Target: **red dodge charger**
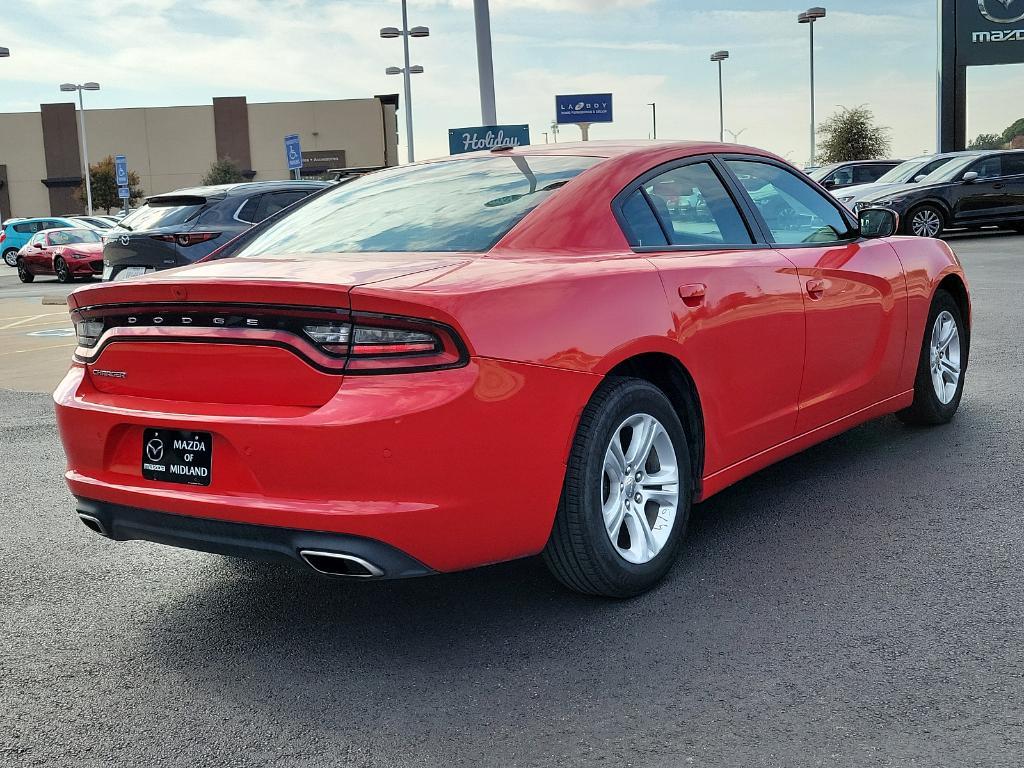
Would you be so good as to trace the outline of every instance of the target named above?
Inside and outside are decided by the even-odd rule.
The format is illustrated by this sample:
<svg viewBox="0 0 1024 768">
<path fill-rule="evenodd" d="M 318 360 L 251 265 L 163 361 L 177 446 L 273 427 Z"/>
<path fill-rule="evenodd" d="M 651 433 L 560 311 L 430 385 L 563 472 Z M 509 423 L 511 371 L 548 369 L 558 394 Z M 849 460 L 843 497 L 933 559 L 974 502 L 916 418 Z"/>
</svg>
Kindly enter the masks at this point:
<svg viewBox="0 0 1024 768">
<path fill-rule="evenodd" d="M 288 214 L 257 227 L 211 261 L 136 280 L 83 287 L 68 298 L 79 341 L 72 367 L 53 395 L 78 514 L 90 529 L 115 540 L 143 539 L 220 554 L 295 561 L 329 575 L 389 578 L 456 570 L 540 553 L 558 580 L 583 593 L 628 597 L 649 588 L 667 572 L 681 547 L 691 506 L 768 464 L 888 412 L 916 425 L 946 423 L 958 409 L 968 360 L 971 309 L 963 270 L 951 250 L 938 240 L 890 237 L 899 224 L 892 210 L 868 208 L 854 216 L 803 174 L 771 154 L 734 144 L 630 142 L 507 148 L 384 170 L 319 193 Z"/>
</svg>

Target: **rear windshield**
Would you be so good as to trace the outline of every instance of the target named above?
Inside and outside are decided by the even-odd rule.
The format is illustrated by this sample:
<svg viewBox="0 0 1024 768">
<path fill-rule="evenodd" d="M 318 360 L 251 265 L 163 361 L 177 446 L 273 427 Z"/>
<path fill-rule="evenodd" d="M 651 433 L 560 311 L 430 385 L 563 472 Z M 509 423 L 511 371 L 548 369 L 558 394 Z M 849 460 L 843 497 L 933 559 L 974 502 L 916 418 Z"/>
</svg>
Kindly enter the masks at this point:
<svg viewBox="0 0 1024 768">
<path fill-rule="evenodd" d="M 203 198 L 192 198 L 197 201 L 189 204 L 181 204 L 177 202 L 170 202 L 152 201 L 126 216 L 119 224 L 125 228 L 136 231 L 147 230 L 177 225 L 186 222 L 200 212 L 205 202 L 197 202 Z"/>
<path fill-rule="evenodd" d="M 274 253 L 377 251 L 381 252 L 486 251 L 554 191 L 601 159 L 584 157 L 508 156 L 467 159 L 390 169 L 355 179 L 306 203 L 260 233 L 237 254 L 242 258 Z"/>
</svg>

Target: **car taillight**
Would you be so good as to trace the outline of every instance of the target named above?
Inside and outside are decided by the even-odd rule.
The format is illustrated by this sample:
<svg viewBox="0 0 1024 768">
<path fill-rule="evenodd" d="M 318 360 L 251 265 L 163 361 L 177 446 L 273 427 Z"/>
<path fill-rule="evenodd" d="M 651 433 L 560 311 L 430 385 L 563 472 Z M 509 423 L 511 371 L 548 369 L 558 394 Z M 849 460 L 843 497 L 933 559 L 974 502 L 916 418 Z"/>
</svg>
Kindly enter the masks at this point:
<svg viewBox="0 0 1024 768">
<path fill-rule="evenodd" d="M 95 346 L 103 332 L 104 328 L 104 322 L 95 320 L 82 320 L 75 323 L 77 337 L 79 345 L 85 347 L 91 347 Z"/>
<path fill-rule="evenodd" d="M 303 327 L 304 334 L 328 353 L 347 356 L 346 373 L 406 372 L 463 366 L 469 360 L 465 347 L 452 330 L 442 325 L 423 320 L 400 317 L 364 315 L 355 312 L 350 323 L 311 324 Z"/>
<path fill-rule="evenodd" d="M 6 231 L 1 229 L 0 230 L 0 243 L 4 242 L 6 238 Z"/>
<path fill-rule="evenodd" d="M 219 237 L 221 233 L 217 232 L 192 232 L 188 233 L 170 234 L 153 235 L 152 238 L 158 240 L 176 243 L 181 246 L 186 247 L 211 240 Z"/>
</svg>

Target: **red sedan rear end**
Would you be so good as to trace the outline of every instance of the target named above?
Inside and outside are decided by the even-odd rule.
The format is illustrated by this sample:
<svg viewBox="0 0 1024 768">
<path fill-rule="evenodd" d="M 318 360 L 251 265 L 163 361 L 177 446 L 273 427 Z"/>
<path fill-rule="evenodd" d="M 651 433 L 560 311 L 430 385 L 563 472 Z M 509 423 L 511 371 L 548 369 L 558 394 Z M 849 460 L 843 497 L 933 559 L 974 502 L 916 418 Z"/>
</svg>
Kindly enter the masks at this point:
<svg viewBox="0 0 1024 768">
<path fill-rule="evenodd" d="M 558 579 L 583 592 L 624 596 L 647 589 L 667 572 L 681 544 L 691 504 L 768 463 L 874 416 L 900 410 L 908 420 L 933 423 L 953 417 L 967 360 L 969 306 L 959 264 L 939 242 L 885 240 L 898 223 L 889 212 L 868 212 L 861 223 L 800 173 L 762 151 L 732 146 L 654 143 L 503 150 L 393 169 L 356 180 L 245 236 L 229 257 L 140 279 L 83 288 L 68 297 L 80 342 L 70 371 L 55 393 L 58 424 L 68 458 L 67 481 L 86 525 L 113 540 L 141 539 L 231 555 L 296 561 L 333 576 L 398 577 L 461 569 L 542 552 Z M 833 322 L 836 334 L 855 327 L 867 334 L 824 372 L 807 375 L 807 349 L 824 350 Z M 807 318 L 818 305 L 831 313 Z"/>
</svg>

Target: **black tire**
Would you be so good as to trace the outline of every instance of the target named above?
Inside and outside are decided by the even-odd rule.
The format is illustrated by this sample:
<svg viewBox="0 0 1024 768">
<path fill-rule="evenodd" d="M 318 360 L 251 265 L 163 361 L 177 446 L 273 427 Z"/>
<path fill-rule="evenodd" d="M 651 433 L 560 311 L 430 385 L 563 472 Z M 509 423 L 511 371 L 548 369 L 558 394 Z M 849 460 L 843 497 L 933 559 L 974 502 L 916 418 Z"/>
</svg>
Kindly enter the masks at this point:
<svg viewBox="0 0 1024 768">
<path fill-rule="evenodd" d="M 958 304 L 948 292 L 940 289 L 936 293 L 931 306 L 924 332 L 914 388 L 914 399 L 912 405 L 896 414 L 898 418 L 906 424 L 923 426 L 944 424 L 950 421 L 957 411 L 962 397 L 969 354 L 969 341 L 965 331 L 964 321 Z M 956 325 L 960 344 L 960 372 L 955 393 L 948 403 L 942 403 L 933 385 L 931 371 L 931 340 L 936 318 L 944 311 L 950 312 Z"/>
<path fill-rule="evenodd" d="M 24 264 L 23 259 L 19 258 L 17 261 L 17 267 L 19 280 L 23 283 L 30 283 L 34 281 L 34 274 L 28 271 L 28 270 Z"/>
<path fill-rule="evenodd" d="M 583 412 L 570 454 L 561 498 L 550 537 L 541 557 L 557 580 L 569 588 L 585 594 L 619 598 L 631 597 L 647 591 L 665 576 L 675 560 L 687 526 L 692 498 L 691 463 L 685 433 L 675 409 L 662 391 L 645 380 L 630 378 L 610 378 L 600 386 Z M 679 475 L 677 510 L 671 531 L 660 551 L 648 562 L 640 564 L 629 562 L 618 553 L 605 528 L 601 500 L 605 453 L 615 433 L 628 417 L 648 413 L 660 422 L 672 443 Z"/>
<path fill-rule="evenodd" d="M 944 214 L 941 209 L 933 205 L 924 204 L 915 207 L 909 211 L 903 222 L 902 231 L 908 235 L 937 238 L 941 237 L 947 225 Z M 923 234 L 916 228 L 915 221 L 920 218 L 922 225 L 925 220 L 937 222 L 937 229 L 930 234 Z"/>
<path fill-rule="evenodd" d="M 3 251 L 3 259 L 8 266 L 15 267 L 17 264 L 17 260 L 18 248 L 9 248 Z"/>
<path fill-rule="evenodd" d="M 72 283 L 75 279 L 64 259 L 58 256 L 54 261 L 54 271 L 59 282 L 64 283 Z"/>
</svg>

